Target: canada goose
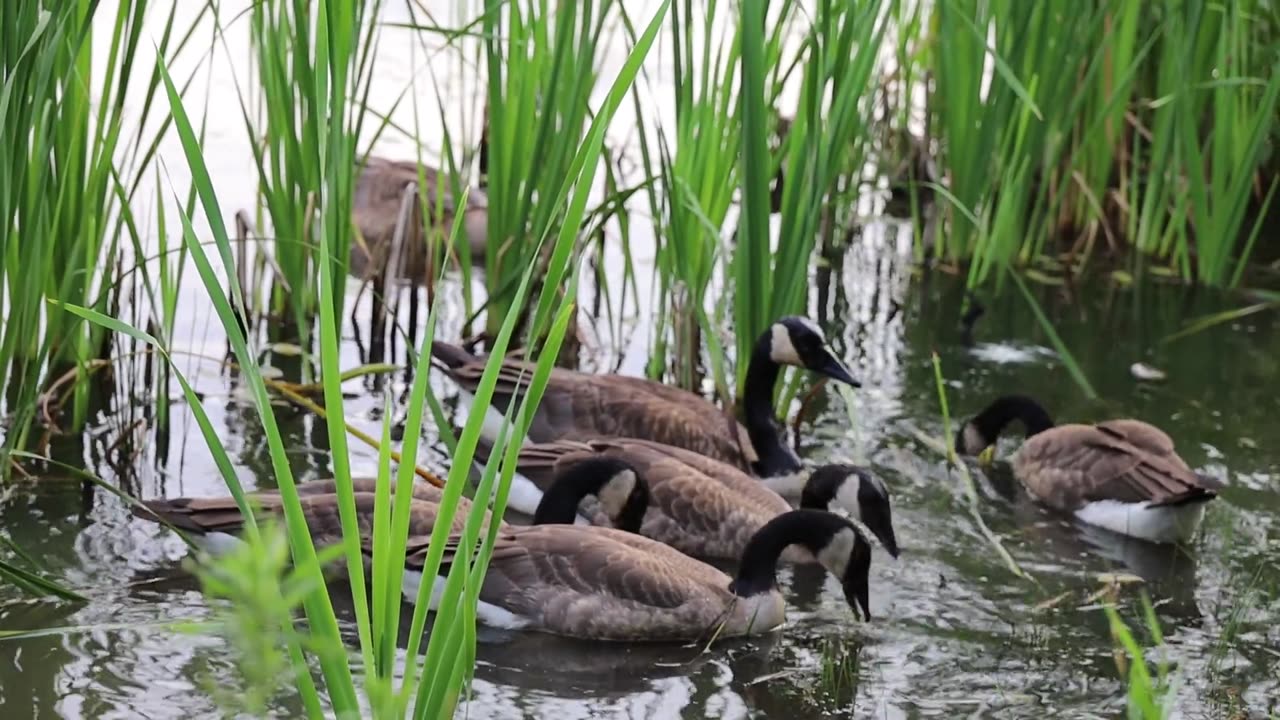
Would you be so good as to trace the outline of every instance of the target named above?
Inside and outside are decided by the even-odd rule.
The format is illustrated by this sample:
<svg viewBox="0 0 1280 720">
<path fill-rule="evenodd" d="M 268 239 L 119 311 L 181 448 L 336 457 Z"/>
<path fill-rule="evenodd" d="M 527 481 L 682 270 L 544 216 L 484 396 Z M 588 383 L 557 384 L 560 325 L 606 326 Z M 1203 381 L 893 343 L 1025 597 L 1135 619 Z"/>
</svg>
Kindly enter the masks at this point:
<svg viewBox="0 0 1280 720">
<path fill-rule="evenodd" d="M 543 500 L 542 488 L 550 488 L 557 477 L 583 463 L 602 458 L 618 459 L 633 468 L 649 489 L 650 506 L 639 533 L 696 557 L 736 559 L 740 557 L 751 537 L 771 519 L 792 509 L 787 499 L 735 466 L 684 449 L 647 440 L 612 438 L 584 442 L 566 440 L 528 445 L 520 449 L 508 503 L 517 510 L 531 515 Z M 867 526 L 894 558 L 898 556 L 887 487 L 868 473 L 849 465 L 830 465 L 817 468 L 809 475 L 800 498 L 802 509 L 842 509 Z M 784 561 L 815 562 L 800 546 L 784 552 Z M 588 510 L 584 517 L 593 524 L 609 523 L 609 516 Z M 481 456 L 490 450 L 482 444 Z"/>
<path fill-rule="evenodd" d="M 594 458 L 583 464 L 565 469 L 551 484 L 534 514 L 534 521 L 542 523 L 574 522 L 580 504 L 587 498 L 593 498 L 592 506 L 608 517 L 611 524 L 628 532 L 637 532 L 648 504 L 648 486 L 637 480 L 634 470 L 615 459 Z M 155 499 L 133 506 L 135 516 L 152 521 L 163 521 L 190 537 L 196 546 L 213 555 L 225 553 L 239 544 L 244 518 L 233 496 Z M 333 479 L 300 483 L 296 488 L 315 546 L 322 547 L 341 542 L 342 532 L 336 483 Z M 436 519 L 443 491 L 431 485 L 419 483 L 414 485 L 408 533 L 413 536 L 430 534 Z M 372 529 L 376 484 L 373 478 L 354 478 L 353 483 L 358 528 L 366 541 Z M 265 514 L 279 515 L 283 511 L 278 490 L 270 489 L 253 493 L 250 500 Z M 462 533 L 472 502 L 460 497 L 450 528 L 453 533 Z"/>
<path fill-rule="evenodd" d="M 784 622 L 784 600 L 777 587 L 776 566 L 785 549 L 797 544 L 841 581 L 847 603 L 869 621 L 869 573 L 871 548 L 851 522 L 832 513 L 813 510 L 793 510 L 774 517 L 754 534 L 743 551 L 736 576 L 732 577 L 661 543 L 611 528 L 571 525 L 506 526 L 498 536 L 479 595 L 478 617 L 488 624 L 511 629 L 529 629 L 588 639 L 622 641 L 677 641 L 765 633 Z M 416 598 L 430 539 L 423 537 L 416 547 L 412 544 L 406 562 L 405 595 Z M 447 547 L 440 574 L 445 575 L 455 547 Z"/>
<path fill-rule="evenodd" d="M 554 368 L 528 434 L 530 442 L 607 437 L 639 438 L 684 448 L 737 466 L 763 477 L 797 472 L 803 468 L 797 454 L 786 444 L 774 417 L 773 392 L 782 364 L 803 367 L 858 388 L 859 384 L 828 346 L 820 329 L 810 319 L 793 315 L 776 321 L 757 340 L 749 363 L 743 400 L 745 426 L 727 418 L 715 405 L 696 394 L 642 378 L 611 374 L 596 375 Z M 483 374 L 486 360 L 454 345 L 436 340 L 432 344 L 433 358 L 460 387 L 462 403 L 468 407 Z M 505 359 L 490 408 L 486 409 L 484 435 L 489 442 L 496 442 L 503 416 L 496 408 L 507 408 L 511 399 L 531 378 L 533 367 L 521 361 Z"/>
<path fill-rule="evenodd" d="M 414 161 L 401 161 L 372 156 L 365 157 L 353 193 L 353 217 L 361 239 L 351 245 L 348 272 L 358 277 L 372 277 L 382 271 L 388 263 L 393 238 L 400 216 L 406 187 L 419 182 L 419 164 Z M 473 187 L 467 194 L 467 205 L 464 212 L 462 237 L 468 242 L 472 263 L 483 263 L 487 244 L 487 197 L 482 190 Z M 457 203 L 447 186 L 447 180 L 434 168 L 422 165 L 421 172 L 426 191 L 417 194 L 428 199 L 427 217 L 435 220 L 438 200 L 441 207 L 440 229 L 446 236 L 451 231 L 457 211 Z M 408 218 L 405 257 L 399 275 L 412 280 L 424 281 L 428 272 L 427 249 L 424 239 L 414 233 L 421 228 L 421 213 Z M 418 199 L 412 201 L 416 212 Z"/>
<path fill-rule="evenodd" d="M 995 443 L 1000 431 L 1014 419 L 1022 422 L 1027 437 L 1013 461 L 1013 472 L 1033 496 L 1050 507 L 1073 514 L 1082 522 L 1122 534 L 1158 543 L 1173 543 L 1189 539 L 1199 525 L 1206 501 L 1213 499 L 1222 484 L 1195 473 L 1176 452 L 1172 441 L 1161 429 L 1134 419 L 1116 419 L 1090 425 L 1074 424 L 1056 426 L 1045 409 L 1030 397 L 1011 395 L 999 398 L 959 429 L 955 442 L 958 453 L 976 455 Z"/>
</svg>

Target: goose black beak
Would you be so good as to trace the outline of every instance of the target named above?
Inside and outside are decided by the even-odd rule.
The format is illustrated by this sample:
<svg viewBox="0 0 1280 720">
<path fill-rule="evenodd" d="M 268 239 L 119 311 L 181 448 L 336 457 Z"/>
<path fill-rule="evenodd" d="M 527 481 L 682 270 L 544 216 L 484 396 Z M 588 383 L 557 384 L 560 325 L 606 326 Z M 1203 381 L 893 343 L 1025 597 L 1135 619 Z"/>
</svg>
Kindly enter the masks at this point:
<svg viewBox="0 0 1280 720">
<path fill-rule="evenodd" d="M 824 357 L 817 366 L 810 369 L 816 372 L 855 388 L 861 388 L 861 383 L 854 378 L 844 363 L 833 353 L 827 348 Z"/>
<path fill-rule="evenodd" d="M 875 533 L 878 538 L 889 555 L 895 559 L 899 558 L 899 549 L 894 532 L 891 526 L 883 530 L 877 530 Z"/>
<path fill-rule="evenodd" d="M 860 573 L 854 577 L 847 580 L 844 584 L 844 591 L 848 605 L 856 610 L 860 610 L 864 621 L 870 622 L 871 618 L 869 606 L 869 582 L 868 575 Z"/>
</svg>

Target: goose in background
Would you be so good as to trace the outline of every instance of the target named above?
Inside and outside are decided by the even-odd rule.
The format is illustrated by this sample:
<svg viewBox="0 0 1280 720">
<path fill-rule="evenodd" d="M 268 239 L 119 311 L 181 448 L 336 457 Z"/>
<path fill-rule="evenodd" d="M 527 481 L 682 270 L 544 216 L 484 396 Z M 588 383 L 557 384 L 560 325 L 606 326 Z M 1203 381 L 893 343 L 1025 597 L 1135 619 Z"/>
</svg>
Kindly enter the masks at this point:
<svg viewBox="0 0 1280 720">
<path fill-rule="evenodd" d="M 1200 524 L 1206 503 L 1215 497 L 1222 484 L 1194 472 L 1176 452 L 1170 436 L 1154 426 L 1135 419 L 1118 419 L 1092 424 L 1071 424 L 1056 426 L 1047 411 L 1034 399 L 1020 395 L 1001 396 L 959 429 L 954 443 L 958 454 L 976 455 L 994 445 L 1001 431 L 1014 420 L 1022 422 L 1027 436 L 1012 462 L 1014 475 L 1032 495 L 1047 506 L 1073 515 L 1083 523 L 1155 543 L 1176 543 L 1191 539 Z"/>
<path fill-rule="evenodd" d="M 419 170 L 425 187 L 411 203 L 415 211 L 407 220 L 404 253 L 398 276 L 420 282 L 426 281 L 429 268 L 427 244 L 421 236 L 422 222 L 418 206 L 422 196 L 427 200 L 426 216 L 435 222 L 439 203 L 439 227 L 445 238 L 451 232 L 459 209 L 456 200 L 448 188 L 449 179 L 434 168 L 411 161 L 393 160 L 369 155 L 363 160 L 353 193 L 353 221 L 359 231 L 357 240 L 352 243 L 349 258 L 349 271 L 353 276 L 368 278 L 377 275 L 387 267 L 397 225 L 400 221 L 406 188 L 420 182 Z M 471 187 L 464 210 L 460 241 L 467 241 L 472 263 L 483 264 L 487 247 L 487 197 L 483 190 Z"/>
<path fill-rule="evenodd" d="M 613 374 L 589 374 L 558 368 L 553 369 L 528 434 L 528 442 L 619 437 L 649 440 L 693 451 L 765 478 L 802 471 L 803 466 L 775 419 L 773 393 L 782 365 L 801 367 L 858 388 L 859 384 L 828 345 L 820 328 L 810 319 L 791 315 L 775 322 L 758 338 L 750 358 L 743 396 L 744 424 L 735 421 L 700 395 L 647 379 Z M 448 342 L 432 342 L 433 360 L 460 387 L 461 405 L 469 409 L 487 360 Z M 484 437 L 495 443 L 502 425 L 502 411 L 527 384 L 534 366 L 517 360 L 504 360 L 490 407 L 485 409 Z"/>
</svg>

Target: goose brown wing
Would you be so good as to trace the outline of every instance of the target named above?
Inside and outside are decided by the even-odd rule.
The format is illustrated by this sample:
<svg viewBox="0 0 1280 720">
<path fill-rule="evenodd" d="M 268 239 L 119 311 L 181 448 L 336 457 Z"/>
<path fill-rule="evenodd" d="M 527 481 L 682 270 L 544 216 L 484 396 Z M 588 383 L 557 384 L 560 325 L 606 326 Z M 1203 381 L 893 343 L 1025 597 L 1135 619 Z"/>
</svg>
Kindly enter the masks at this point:
<svg viewBox="0 0 1280 720">
<path fill-rule="evenodd" d="M 521 529 L 495 550 L 480 598 L 526 617 L 536 618 L 542 627 L 560 633 L 617 639 L 664 639 L 688 636 L 690 627 L 709 627 L 724 613 L 729 578 L 704 564 L 699 572 L 689 574 L 688 559 L 654 542 L 647 547 L 631 541 L 621 542 L 608 529 L 566 526 L 536 526 Z"/>
<path fill-rule="evenodd" d="M 1145 448 L 1161 446 L 1160 439 L 1153 435 L 1142 439 L 1145 447 L 1129 441 L 1123 431 L 1131 429 L 1088 425 L 1063 425 L 1030 438 L 1019 452 L 1019 474 L 1034 493 L 1050 504 L 1065 510 L 1073 510 L 1088 502 L 1107 500 L 1132 503 L 1147 502 L 1157 505 L 1175 504 L 1213 496 L 1212 489 L 1174 453 L 1159 454 Z"/>
<path fill-rule="evenodd" d="M 532 442 L 547 442 L 566 438 L 583 439 L 594 437 L 636 437 L 678 446 L 746 468 L 757 459 L 744 428 L 702 397 L 690 392 L 645 379 L 619 375 L 595 375 L 556 368 L 551 371 L 546 390 L 528 434 Z M 534 366 L 523 361 L 508 359 L 501 365 L 492 404 L 503 411 L 529 385 Z M 484 372 L 484 360 L 478 359 L 448 367 L 449 375 L 469 392 L 474 392 Z"/>
</svg>

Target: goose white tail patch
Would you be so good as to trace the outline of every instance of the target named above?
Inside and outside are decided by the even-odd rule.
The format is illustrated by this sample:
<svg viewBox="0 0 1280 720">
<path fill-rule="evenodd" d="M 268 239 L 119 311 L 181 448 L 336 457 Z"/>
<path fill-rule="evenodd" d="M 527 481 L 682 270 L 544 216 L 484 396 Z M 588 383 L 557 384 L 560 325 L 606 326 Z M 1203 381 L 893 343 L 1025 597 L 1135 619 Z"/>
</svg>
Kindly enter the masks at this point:
<svg viewBox="0 0 1280 720">
<path fill-rule="evenodd" d="M 229 554 L 240 548 L 244 545 L 244 541 L 236 535 L 222 532 L 214 532 L 205 534 L 189 536 L 194 545 L 202 551 L 212 556 L 217 557 Z"/>
<path fill-rule="evenodd" d="M 496 446 L 502 433 L 505 420 L 504 414 L 491 405 L 486 406 L 480 432 L 482 437 L 489 443 Z M 461 415 L 469 418 L 474 409 L 474 395 L 459 388 L 459 410 Z M 506 434 L 510 435 L 512 431 L 508 430 Z M 525 444 L 529 443 L 526 437 Z"/>
<path fill-rule="evenodd" d="M 799 498 L 811 474 L 810 470 L 801 470 L 792 473 L 764 478 L 761 481 L 764 486 L 785 498 L 792 499 Z"/>
<path fill-rule="evenodd" d="M 1075 512 L 1076 517 L 1083 522 L 1109 530 L 1116 533 L 1157 543 L 1175 543 L 1189 540 L 1195 533 L 1202 519 L 1205 507 L 1203 502 L 1173 506 L 1151 507 L 1148 502 L 1130 503 L 1106 500 L 1089 503 Z"/>
<path fill-rule="evenodd" d="M 531 621 L 495 605 L 480 600 L 477 605 L 477 619 L 488 626 L 504 629 L 520 629 L 528 626 Z M 402 581 L 402 594 L 410 603 L 416 600 L 422 580 L 422 572 L 406 570 Z M 446 577 L 438 576 L 436 582 L 432 584 L 429 606 L 430 611 L 437 611 L 444 591 Z"/>
<path fill-rule="evenodd" d="M 543 497 L 543 491 L 524 475 L 517 472 L 513 475 L 508 496 L 507 506 L 532 517 Z"/>
</svg>

